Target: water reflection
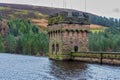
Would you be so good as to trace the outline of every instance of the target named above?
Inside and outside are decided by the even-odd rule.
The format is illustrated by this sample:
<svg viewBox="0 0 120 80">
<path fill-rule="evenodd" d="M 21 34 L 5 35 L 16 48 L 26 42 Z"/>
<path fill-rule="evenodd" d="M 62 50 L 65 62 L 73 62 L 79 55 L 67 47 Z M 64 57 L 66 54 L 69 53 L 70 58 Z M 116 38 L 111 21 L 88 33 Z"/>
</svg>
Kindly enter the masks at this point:
<svg viewBox="0 0 120 80">
<path fill-rule="evenodd" d="M 51 71 L 50 69 L 50 74 L 53 76 L 58 80 L 120 80 L 119 73 L 120 75 L 120 67 L 118 66 L 110 66 L 106 65 L 92 64 L 85 63 L 72 61 L 73 62 L 69 61 L 63 61 L 65 62 L 59 61 L 50 61 L 50 65 L 51 63 L 50 67 Z"/>
<path fill-rule="evenodd" d="M 72 61 L 63 61 L 65 62 L 59 61 L 51 61 L 51 67 L 50 65 L 51 69 L 50 75 L 51 74 L 56 77 L 57 77 L 57 79 L 65 80 L 64 79 L 70 80 L 73 79 L 71 80 L 75 79 L 76 80 L 78 78 L 79 79 L 86 80 L 86 75 L 85 74 L 87 67 L 88 66 L 84 63 Z"/>
</svg>

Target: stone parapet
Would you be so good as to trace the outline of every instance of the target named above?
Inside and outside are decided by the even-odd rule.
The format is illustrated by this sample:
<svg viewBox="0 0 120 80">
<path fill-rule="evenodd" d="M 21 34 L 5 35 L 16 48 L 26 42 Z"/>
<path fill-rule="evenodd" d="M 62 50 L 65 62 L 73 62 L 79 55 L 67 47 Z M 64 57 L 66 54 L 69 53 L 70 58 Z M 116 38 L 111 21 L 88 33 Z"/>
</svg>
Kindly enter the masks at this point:
<svg viewBox="0 0 120 80">
<path fill-rule="evenodd" d="M 113 52 L 82 52 L 74 53 L 75 52 L 71 53 L 71 59 L 77 61 L 87 62 L 94 63 L 106 64 L 119 65 L 120 65 L 120 53 L 118 52 L 119 53 Z"/>
</svg>

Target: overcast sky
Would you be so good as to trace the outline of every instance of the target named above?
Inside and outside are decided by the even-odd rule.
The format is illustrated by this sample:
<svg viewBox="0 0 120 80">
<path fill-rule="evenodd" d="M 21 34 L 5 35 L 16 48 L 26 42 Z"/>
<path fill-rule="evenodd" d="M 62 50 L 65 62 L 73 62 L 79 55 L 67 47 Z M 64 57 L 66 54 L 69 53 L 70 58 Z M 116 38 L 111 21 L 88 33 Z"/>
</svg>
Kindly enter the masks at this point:
<svg viewBox="0 0 120 80">
<path fill-rule="evenodd" d="M 86 0 L 86 11 L 92 13 L 102 16 L 104 16 L 111 17 L 120 18 L 120 0 Z M 65 7 L 65 5 L 63 5 L 63 2 L 64 0 L 4 0 L 0 0 L 0 3 L 10 3 L 25 4 L 29 4 L 41 6 L 60 7 Z M 66 0 L 64 1 L 66 1 L 66 8 L 70 8 L 82 11 L 85 11 L 85 0 Z"/>
</svg>

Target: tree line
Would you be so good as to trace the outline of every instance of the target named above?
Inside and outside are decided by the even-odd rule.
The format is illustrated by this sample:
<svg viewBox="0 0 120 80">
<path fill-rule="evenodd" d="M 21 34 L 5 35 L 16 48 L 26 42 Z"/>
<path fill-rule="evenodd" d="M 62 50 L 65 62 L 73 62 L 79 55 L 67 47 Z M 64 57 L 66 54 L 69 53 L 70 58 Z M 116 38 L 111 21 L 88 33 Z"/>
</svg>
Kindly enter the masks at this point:
<svg viewBox="0 0 120 80">
<path fill-rule="evenodd" d="M 103 32 L 90 33 L 89 40 L 89 50 L 92 51 L 98 51 L 102 52 L 100 51 L 111 52 L 120 52 L 120 27 L 110 27 L 108 28 Z"/>
<path fill-rule="evenodd" d="M 8 34 L 4 40 L 0 35 L 0 52 L 14 53 L 21 54 L 35 55 L 40 54 L 44 54 L 48 52 L 48 46 L 49 40 L 46 33 L 40 30 L 38 26 L 34 25 L 29 21 L 31 20 L 23 19 L 8 19 L 8 25 L 10 29 L 10 31 L 9 36 Z M 97 24 L 109 27 L 105 30 L 106 31 L 94 33 L 90 33 L 89 40 L 89 50 L 92 51 L 102 51 L 119 52 L 120 50 L 120 19 L 109 18 L 103 17 L 98 17 L 92 16 L 91 19 L 91 23 Z M 2 17 L 0 17 L 0 20 L 2 20 Z"/>
<path fill-rule="evenodd" d="M 120 19 L 113 18 L 109 18 L 100 16 L 90 15 L 90 21 L 92 24 L 96 24 L 101 25 L 107 27 L 120 27 Z"/>
<path fill-rule="evenodd" d="M 0 52 L 14 53 L 21 54 L 35 55 L 40 54 L 44 54 L 48 52 L 48 38 L 46 33 L 40 30 L 38 26 L 34 25 L 29 21 L 31 20 L 23 19 L 9 19 L 8 21 L 8 25 L 10 30 L 10 34 L 7 35 L 5 39 L 3 39 L 0 35 Z"/>
<path fill-rule="evenodd" d="M 102 32 L 90 33 L 89 40 L 89 50 L 92 51 L 101 51 L 116 52 L 120 52 L 120 35 L 119 37 L 120 33 L 120 19 L 112 18 L 108 18 L 100 16 L 96 16 L 92 15 L 90 16 L 90 20 L 92 24 L 96 24 L 101 25 L 107 27 L 105 30 L 105 31 Z"/>
</svg>

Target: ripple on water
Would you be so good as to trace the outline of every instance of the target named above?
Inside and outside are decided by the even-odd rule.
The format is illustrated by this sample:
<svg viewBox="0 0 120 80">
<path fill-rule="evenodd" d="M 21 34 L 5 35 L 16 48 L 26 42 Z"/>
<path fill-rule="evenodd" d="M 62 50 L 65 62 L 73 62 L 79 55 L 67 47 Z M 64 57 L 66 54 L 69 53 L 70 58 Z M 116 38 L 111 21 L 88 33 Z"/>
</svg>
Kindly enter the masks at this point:
<svg viewBox="0 0 120 80">
<path fill-rule="evenodd" d="M 111 66 L 105 65 L 91 64 L 78 62 L 62 61 L 54 61 L 50 60 L 46 57 L 42 57 L 26 56 L 20 55 L 6 54 L 2 54 L 1 52 L 0 57 L 0 80 L 120 80 L 120 75 L 119 77 L 120 71 L 120 67 L 118 66 Z"/>
</svg>

